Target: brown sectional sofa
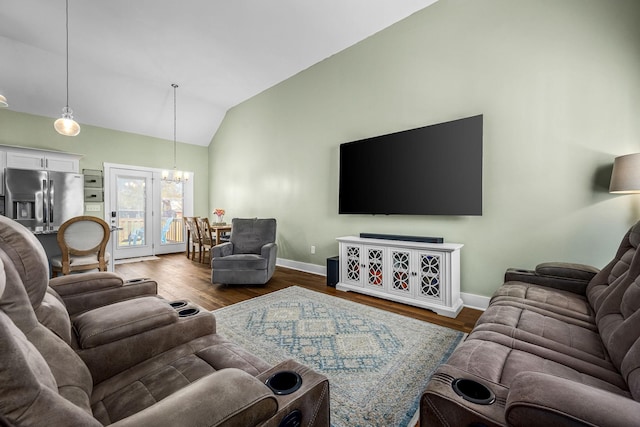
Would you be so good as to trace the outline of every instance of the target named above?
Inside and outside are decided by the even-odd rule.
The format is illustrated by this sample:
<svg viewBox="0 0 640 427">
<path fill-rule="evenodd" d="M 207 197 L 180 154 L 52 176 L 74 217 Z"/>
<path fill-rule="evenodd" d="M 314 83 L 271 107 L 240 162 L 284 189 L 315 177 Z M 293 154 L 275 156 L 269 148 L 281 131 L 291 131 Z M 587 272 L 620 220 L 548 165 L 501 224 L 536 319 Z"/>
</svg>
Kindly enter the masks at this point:
<svg viewBox="0 0 640 427">
<path fill-rule="evenodd" d="M 613 260 L 601 270 L 580 264 L 552 263 L 540 264 L 534 271 L 511 269 L 507 270 L 504 284 L 494 293 L 489 306 L 465 341 L 454 352 L 447 362 L 435 371 L 421 399 L 420 426 L 640 426 L 640 253 L 640 221 L 625 235 Z"/>
<path fill-rule="evenodd" d="M 217 334 L 215 316 L 187 301 L 168 302 L 156 295 L 156 283 L 147 279 L 125 282 L 118 275 L 104 272 L 67 276 L 49 280 L 47 261 L 42 247 L 31 233 L 15 222 L 0 216 L 0 425 L 31 426 L 187 426 L 191 425 L 224 426 L 277 426 L 284 422 L 313 426 L 329 426 L 329 384 L 325 377 L 291 360 L 273 366 Z"/>
</svg>

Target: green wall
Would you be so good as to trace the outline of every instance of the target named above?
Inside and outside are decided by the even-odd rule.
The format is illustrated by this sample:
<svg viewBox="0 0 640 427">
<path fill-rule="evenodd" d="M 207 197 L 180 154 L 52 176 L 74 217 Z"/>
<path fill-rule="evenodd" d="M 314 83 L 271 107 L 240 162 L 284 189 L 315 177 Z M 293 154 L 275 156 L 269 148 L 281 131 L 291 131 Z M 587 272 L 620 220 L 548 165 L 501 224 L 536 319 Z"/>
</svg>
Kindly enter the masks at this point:
<svg viewBox="0 0 640 427">
<path fill-rule="evenodd" d="M 164 169 L 173 168 L 173 141 L 155 138 L 82 124 L 81 133 L 75 137 L 68 137 L 57 134 L 52 126 L 55 119 L 15 112 L 3 108 L 0 112 L 0 144 L 70 152 L 83 155 L 80 161 L 80 169 L 103 169 L 104 162 Z M 196 215 L 208 215 L 208 170 L 207 147 L 178 143 L 176 161 L 177 169 L 194 171 L 194 210 Z"/>
<path fill-rule="evenodd" d="M 277 217 L 279 223 L 278 240 L 281 258 L 324 266 L 326 258 L 337 254 L 336 237 L 366 232 L 445 236 L 445 241 L 462 243 L 462 292 L 489 296 L 501 282 L 504 270 L 510 266 L 529 267 L 543 261 L 562 260 L 603 266 L 611 258 L 626 229 L 640 217 L 640 196 L 613 196 L 606 191 L 614 156 L 640 151 L 640 2 L 634 0 L 442 0 L 418 13 L 229 110 L 209 149 L 209 208 L 226 208 L 228 220 L 235 216 Z M 478 114 L 484 114 L 484 212 L 482 217 L 391 216 L 337 215 L 339 143 Z M 311 244 L 317 247 L 316 255 L 310 255 Z"/>
</svg>

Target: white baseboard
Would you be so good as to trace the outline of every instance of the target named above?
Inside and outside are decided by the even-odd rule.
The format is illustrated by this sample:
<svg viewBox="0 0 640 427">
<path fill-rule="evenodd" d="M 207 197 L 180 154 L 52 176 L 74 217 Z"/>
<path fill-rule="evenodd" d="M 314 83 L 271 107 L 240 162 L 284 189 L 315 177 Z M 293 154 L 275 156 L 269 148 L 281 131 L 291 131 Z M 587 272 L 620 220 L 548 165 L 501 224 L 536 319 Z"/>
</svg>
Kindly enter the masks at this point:
<svg viewBox="0 0 640 427">
<path fill-rule="evenodd" d="M 322 266 L 314 264 L 290 260 L 281 258 L 277 258 L 276 265 L 283 267 L 310 273 L 319 275 L 326 276 L 326 266 Z M 465 307 L 471 308 L 484 311 L 488 307 L 490 299 L 491 298 L 483 296 L 467 293 L 461 293 L 461 298 Z"/>
<path fill-rule="evenodd" d="M 461 298 L 463 301 L 464 306 L 470 308 L 485 311 L 489 304 L 490 298 L 491 297 L 487 297 L 468 293 L 461 293 Z"/>
<path fill-rule="evenodd" d="M 322 266 L 314 264 L 296 261 L 280 258 L 276 258 L 276 265 L 292 269 L 310 273 L 319 275 L 326 276 L 326 266 Z"/>
</svg>

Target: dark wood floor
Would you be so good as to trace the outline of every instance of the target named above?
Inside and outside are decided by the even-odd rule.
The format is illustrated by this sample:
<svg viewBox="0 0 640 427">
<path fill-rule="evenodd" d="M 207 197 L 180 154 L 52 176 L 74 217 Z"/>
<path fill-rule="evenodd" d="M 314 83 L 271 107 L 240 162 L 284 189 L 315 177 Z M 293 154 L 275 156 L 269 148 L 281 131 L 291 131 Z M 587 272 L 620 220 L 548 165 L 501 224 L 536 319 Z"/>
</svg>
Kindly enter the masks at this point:
<svg viewBox="0 0 640 427">
<path fill-rule="evenodd" d="M 417 319 L 448 327 L 469 333 L 482 312 L 477 310 L 466 308 L 454 319 L 438 315 L 428 310 L 389 301 L 356 293 L 339 291 L 332 287 L 326 286 L 326 277 L 286 268 L 278 267 L 273 277 L 266 286 L 226 286 L 210 283 L 210 269 L 208 265 L 189 260 L 184 254 L 161 255 L 159 260 L 130 263 L 116 265 L 115 271 L 127 279 L 142 277 L 148 277 L 157 281 L 160 295 L 168 299 L 188 299 L 208 310 L 216 309 L 294 285 L 364 304 Z"/>
</svg>

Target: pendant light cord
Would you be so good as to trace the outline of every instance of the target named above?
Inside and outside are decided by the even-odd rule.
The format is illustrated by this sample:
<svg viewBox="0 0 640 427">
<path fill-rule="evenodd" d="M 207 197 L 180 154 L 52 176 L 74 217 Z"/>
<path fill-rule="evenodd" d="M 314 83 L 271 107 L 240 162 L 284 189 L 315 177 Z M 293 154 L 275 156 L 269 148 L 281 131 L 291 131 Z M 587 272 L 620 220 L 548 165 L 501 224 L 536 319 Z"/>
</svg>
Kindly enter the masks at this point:
<svg viewBox="0 0 640 427">
<path fill-rule="evenodd" d="M 66 107 L 69 108 L 69 0 L 66 0 Z"/>
<path fill-rule="evenodd" d="M 176 135 L 177 119 L 176 98 L 176 90 L 178 86 L 177 84 L 172 84 L 173 89 L 174 93 L 174 171 L 176 168 L 176 143 L 177 145 L 176 139 L 177 141 Z"/>
</svg>

